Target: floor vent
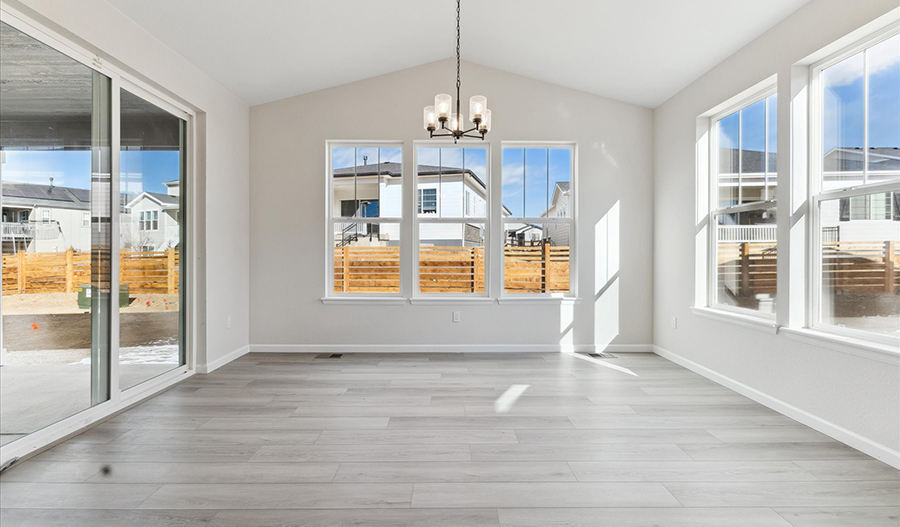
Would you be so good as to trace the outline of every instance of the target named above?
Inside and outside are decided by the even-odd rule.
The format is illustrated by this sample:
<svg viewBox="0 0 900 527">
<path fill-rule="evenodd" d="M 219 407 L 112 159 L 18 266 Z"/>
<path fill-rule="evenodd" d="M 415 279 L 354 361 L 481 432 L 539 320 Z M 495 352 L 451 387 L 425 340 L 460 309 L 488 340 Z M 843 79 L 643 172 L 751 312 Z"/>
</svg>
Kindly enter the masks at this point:
<svg viewBox="0 0 900 527">
<path fill-rule="evenodd" d="M 593 353 L 584 353 L 585 355 L 596 358 L 607 359 L 613 359 L 617 358 L 616 356 L 610 353 L 606 352 L 597 352 Z"/>
<path fill-rule="evenodd" d="M 338 359 L 342 357 L 342 354 L 320 354 L 315 356 L 316 359 Z"/>
</svg>

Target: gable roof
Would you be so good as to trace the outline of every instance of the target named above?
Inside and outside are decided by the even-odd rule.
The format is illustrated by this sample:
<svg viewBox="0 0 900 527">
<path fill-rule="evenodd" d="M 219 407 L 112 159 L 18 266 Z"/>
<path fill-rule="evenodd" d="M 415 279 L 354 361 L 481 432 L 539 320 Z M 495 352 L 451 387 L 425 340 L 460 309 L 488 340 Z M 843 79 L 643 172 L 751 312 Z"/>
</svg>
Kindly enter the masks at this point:
<svg viewBox="0 0 900 527">
<path fill-rule="evenodd" d="M 570 182 L 566 181 L 564 182 L 556 182 L 551 200 L 551 207 L 555 206 L 560 196 L 568 192 L 570 188 Z M 542 213 L 542 217 L 548 213 L 549 209 Z"/>
<path fill-rule="evenodd" d="M 171 196 L 167 194 L 163 194 L 144 191 L 136 196 L 125 204 L 125 208 L 133 208 L 135 204 L 146 197 L 146 198 L 156 202 L 161 205 L 163 209 L 178 209 L 180 204 L 179 196 Z"/>
<path fill-rule="evenodd" d="M 831 149 L 824 157 L 823 169 L 827 172 L 862 171 L 864 163 L 864 150 L 860 147 L 840 147 Z M 870 170 L 900 170 L 900 148 L 894 147 L 869 147 L 868 152 Z"/>
<path fill-rule="evenodd" d="M 402 164 L 394 162 L 384 162 L 382 163 L 360 165 L 336 169 L 333 170 L 333 177 L 338 178 L 357 176 L 366 176 L 385 175 L 391 177 L 402 177 Z M 429 165 L 419 164 L 417 174 L 426 176 L 430 175 L 449 174 L 457 174 L 464 173 L 469 175 L 473 178 L 485 189 L 485 184 L 472 170 L 454 167 Z"/>
</svg>

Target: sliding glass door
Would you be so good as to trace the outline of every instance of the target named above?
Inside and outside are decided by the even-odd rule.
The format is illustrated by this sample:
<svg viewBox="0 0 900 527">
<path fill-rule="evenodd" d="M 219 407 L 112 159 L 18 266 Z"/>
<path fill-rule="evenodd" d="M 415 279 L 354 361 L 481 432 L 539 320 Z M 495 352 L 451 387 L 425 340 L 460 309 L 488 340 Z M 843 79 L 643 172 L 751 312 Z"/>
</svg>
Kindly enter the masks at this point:
<svg viewBox="0 0 900 527">
<path fill-rule="evenodd" d="M 2 366 L 0 370 L 0 444 L 6 444 L 109 399 L 110 388 L 111 262 L 111 79 L 4 23 L 0 25 L 0 177 L 2 184 Z"/>
<path fill-rule="evenodd" d="M 120 310 L 119 365 L 119 387 L 124 390 L 184 364 L 183 345 L 181 347 L 183 290 L 180 286 L 182 253 L 183 181 L 185 162 L 186 121 L 123 88 L 120 92 L 120 201 L 122 205 L 119 216 L 120 234 L 120 294 L 129 298 L 129 304 Z"/>
<path fill-rule="evenodd" d="M 31 27 L 5 14 L 0 26 L 0 181 L 2 185 L 2 295 L 0 299 L 0 446 L 5 460 L 10 452 L 27 452 L 31 441 L 52 440 L 114 410 L 122 402 L 154 390 L 188 370 L 185 331 L 186 196 L 189 114 L 99 64 L 51 40 L 30 36 Z M 41 429 L 45 431 L 34 439 L 16 443 Z M 103 403 L 106 407 L 83 413 Z"/>
</svg>

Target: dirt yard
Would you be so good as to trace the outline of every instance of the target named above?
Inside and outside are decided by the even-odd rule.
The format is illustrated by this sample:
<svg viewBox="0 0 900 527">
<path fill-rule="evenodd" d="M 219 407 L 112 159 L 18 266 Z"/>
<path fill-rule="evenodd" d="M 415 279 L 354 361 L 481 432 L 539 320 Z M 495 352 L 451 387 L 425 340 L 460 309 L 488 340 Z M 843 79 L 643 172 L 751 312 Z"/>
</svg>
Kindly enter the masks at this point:
<svg viewBox="0 0 900 527">
<path fill-rule="evenodd" d="M 89 313 L 76 312 L 72 314 L 28 315 L 12 315 L 6 313 L 4 304 L 3 327 L 3 345 L 8 351 L 39 350 L 91 349 L 91 322 Z M 177 344 L 178 330 L 178 313 L 174 311 L 166 312 L 127 312 L 123 312 L 120 319 L 120 347 L 147 346 L 157 346 Z"/>
<path fill-rule="evenodd" d="M 86 312 L 78 308 L 77 293 L 43 293 L 39 294 L 7 295 L 2 297 L 2 311 L 4 315 L 55 314 L 76 314 Z M 164 312 L 169 311 L 177 312 L 179 308 L 179 294 L 137 294 L 131 296 L 129 306 L 121 309 L 122 313 Z"/>
</svg>

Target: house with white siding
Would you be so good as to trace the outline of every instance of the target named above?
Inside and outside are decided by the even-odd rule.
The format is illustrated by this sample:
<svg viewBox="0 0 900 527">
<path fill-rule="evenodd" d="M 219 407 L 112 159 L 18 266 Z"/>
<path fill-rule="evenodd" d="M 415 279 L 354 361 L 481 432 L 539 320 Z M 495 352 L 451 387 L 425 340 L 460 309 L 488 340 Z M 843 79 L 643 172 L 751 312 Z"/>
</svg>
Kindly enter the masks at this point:
<svg viewBox="0 0 900 527">
<path fill-rule="evenodd" d="M 365 218 L 398 218 L 402 216 L 402 167 L 400 163 L 387 162 L 383 163 L 340 168 L 333 171 L 333 210 L 348 220 L 343 223 L 336 223 L 335 244 L 399 246 L 399 225 L 390 223 L 366 223 Z M 419 165 L 417 170 L 416 213 L 421 217 L 460 218 L 460 223 L 420 224 L 420 244 L 424 246 L 475 246 L 483 244 L 484 224 L 467 222 L 466 218 L 483 218 L 486 214 L 486 184 L 470 169 L 424 165 Z"/>
<path fill-rule="evenodd" d="M 2 186 L 2 251 L 7 254 L 21 251 L 30 252 L 62 252 L 70 248 L 76 251 L 89 251 L 91 247 L 91 212 L 90 189 L 85 189 L 55 186 L 52 182 L 48 185 L 3 181 Z M 133 196 L 123 195 L 120 219 L 122 245 L 132 251 L 161 251 L 178 244 L 180 231 L 179 188 L 178 181 L 164 182 L 167 193 L 142 192 Z"/>
</svg>

